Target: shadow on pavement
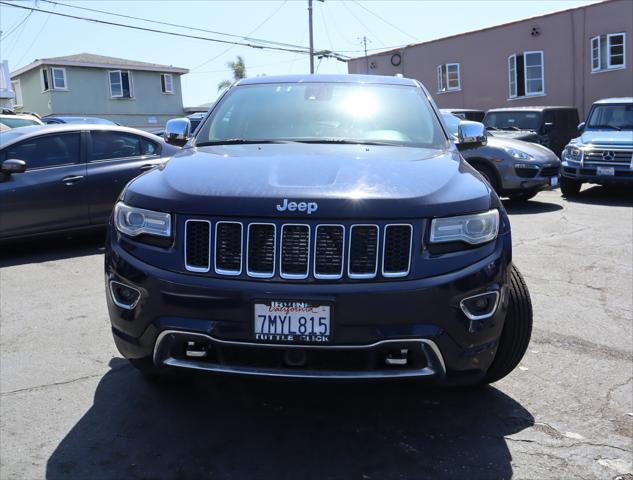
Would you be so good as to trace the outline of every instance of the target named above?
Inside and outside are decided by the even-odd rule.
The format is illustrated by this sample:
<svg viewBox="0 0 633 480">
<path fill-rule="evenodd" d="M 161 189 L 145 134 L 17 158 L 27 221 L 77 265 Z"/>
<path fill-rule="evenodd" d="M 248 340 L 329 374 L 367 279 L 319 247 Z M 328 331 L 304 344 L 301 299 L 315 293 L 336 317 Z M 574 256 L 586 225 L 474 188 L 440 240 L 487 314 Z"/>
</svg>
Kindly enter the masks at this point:
<svg viewBox="0 0 633 480">
<path fill-rule="evenodd" d="M 105 241 L 105 228 L 96 231 L 72 234 L 73 235 L 44 237 L 28 240 L 22 240 L 0 243 L 0 268 L 5 267 L 85 256 L 103 253 Z"/>
<path fill-rule="evenodd" d="M 622 186 L 612 186 L 608 187 L 602 186 L 592 186 L 588 188 L 585 187 L 579 194 L 571 197 L 564 197 L 568 202 L 588 204 L 610 206 L 633 206 L 633 188 L 629 185 Z"/>
<path fill-rule="evenodd" d="M 542 202 L 535 200 L 531 200 L 523 202 L 508 200 L 503 200 L 503 204 L 508 214 L 511 215 L 534 214 L 554 212 L 563 209 L 563 206 L 556 203 Z"/>
<path fill-rule="evenodd" d="M 266 381 L 252 379 L 196 377 L 187 382 L 161 388 L 151 386 L 124 360 L 116 358 L 110 362 L 111 371 L 102 378 L 96 391 L 93 405 L 60 443 L 47 462 L 47 478 L 219 478 L 308 479 L 339 478 L 343 479 L 430 478 L 511 478 L 511 457 L 504 437 L 532 426 L 534 422 L 532 415 L 514 400 L 492 387 L 473 389 L 426 390 L 412 383 L 318 383 Z"/>
</svg>

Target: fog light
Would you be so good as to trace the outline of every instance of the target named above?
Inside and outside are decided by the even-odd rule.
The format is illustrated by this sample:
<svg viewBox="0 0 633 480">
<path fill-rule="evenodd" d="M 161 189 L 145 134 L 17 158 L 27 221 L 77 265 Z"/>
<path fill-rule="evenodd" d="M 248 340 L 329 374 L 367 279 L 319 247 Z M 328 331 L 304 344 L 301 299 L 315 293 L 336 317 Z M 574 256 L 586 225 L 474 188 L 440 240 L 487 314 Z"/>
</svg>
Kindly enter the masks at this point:
<svg viewBox="0 0 633 480">
<path fill-rule="evenodd" d="M 140 291 L 135 288 L 116 281 L 110 281 L 109 284 L 110 292 L 114 303 L 121 308 L 130 310 L 134 309 L 140 299 Z"/>
<path fill-rule="evenodd" d="M 465 298 L 460 303 L 460 307 L 466 316 L 471 320 L 481 320 L 492 317 L 496 311 L 497 306 L 499 302 L 499 291 L 492 291 Z"/>
</svg>

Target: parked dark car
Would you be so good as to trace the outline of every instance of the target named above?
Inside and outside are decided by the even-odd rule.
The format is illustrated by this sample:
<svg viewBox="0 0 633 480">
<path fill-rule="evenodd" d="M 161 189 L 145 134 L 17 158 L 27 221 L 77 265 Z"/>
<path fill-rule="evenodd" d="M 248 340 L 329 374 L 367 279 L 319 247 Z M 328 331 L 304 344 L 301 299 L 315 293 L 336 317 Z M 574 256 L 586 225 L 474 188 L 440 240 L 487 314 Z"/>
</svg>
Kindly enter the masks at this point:
<svg viewBox="0 0 633 480">
<path fill-rule="evenodd" d="M 573 107 L 516 107 L 514 108 L 501 108 L 489 110 L 483 121 L 490 135 L 507 138 L 512 138 L 541 144 L 547 147 L 560 157 L 562 151 L 569 141 L 577 135 L 577 126 L 579 122 L 578 110 Z"/>
<path fill-rule="evenodd" d="M 40 119 L 46 124 L 89 124 L 112 125 L 119 125 L 111 120 L 95 117 L 67 116 L 45 116 Z"/>
<path fill-rule="evenodd" d="M 77 124 L 23 127 L 0 133 L 0 240 L 53 232 L 93 227 L 106 224 L 119 193 L 128 181 L 140 174 L 161 164 L 179 149 L 145 132 L 125 127 Z"/>
<path fill-rule="evenodd" d="M 471 121 L 482 122 L 484 118 L 486 113 L 484 110 L 470 109 L 441 109 L 441 113 L 448 113 L 454 115 L 458 118 Z"/>
<path fill-rule="evenodd" d="M 519 362 L 528 345 L 533 317 L 528 291 L 511 258 L 510 224 L 502 203 L 486 181 L 460 157 L 427 90 L 416 80 L 384 76 L 343 75 L 327 76 L 256 77 L 242 80 L 226 91 L 190 139 L 188 119 L 169 120 L 165 131 L 170 141 L 187 143 L 166 165 L 128 183 L 113 212 L 105 254 L 106 295 L 114 339 L 119 351 L 149 378 L 179 369 L 261 376 L 333 379 L 415 378 L 467 384 L 493 382 L 508 374 Z M 482 124 L 464 121 L 459 130 L 460 143 L 482 143 L 486 134 Z"/>
<path fill-rule="evenodd" d="M 504 196 L 516 201 L 525 201 L 531 199 L 541 190 L 556 188 L 559 182 L 560 160 L 552 151 L 543 146 L 514 139 L 488 136 L 485 143 L 479 145 L 461 144 L 458 139 L 458 134 L 460 119 L 452 114 L 442 113 L 443 118 L 449 132 L 453 137 L 458 149 L 465 160 L 484 176 L 499 196 Z"/>
<path fill-rule="evenodd" d="M 594 103 L 586 121 L 578 126 L 581 133 L 579 137 L 572 139 L 563 152 L 563 170 L 561 180 L 561 192 L 568 197 L 578 194 L 583 183 L 594 183 L 602 185 L 633 185 L 633 97 L 604 98 Z"/>
</svg>

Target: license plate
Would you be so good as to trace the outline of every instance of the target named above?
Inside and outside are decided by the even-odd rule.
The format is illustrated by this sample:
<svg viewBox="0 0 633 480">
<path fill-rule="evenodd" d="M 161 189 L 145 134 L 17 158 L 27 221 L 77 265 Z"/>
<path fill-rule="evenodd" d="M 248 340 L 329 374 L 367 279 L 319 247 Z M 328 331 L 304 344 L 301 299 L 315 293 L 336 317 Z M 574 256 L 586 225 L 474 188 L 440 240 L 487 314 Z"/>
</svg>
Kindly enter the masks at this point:
<svg viewBox="0 0 633 480">
<path fill-rule="evenodd" d="M 614 176 L 615 172 L 615 171 L 614 167 L 599 167 L 601 166 L 597 167 L 597 175 L 606 176 Z"/>
<path fill-rule="evenodd" d="M 559 184 L 559 178 L 556 176 L 550 178 L 550 186 L 553 187 L 557 187 Z"/>
<path fill-rule="evenodd" d="M 254 335 L 256 340 L 269 342 L 308 343 L 329 343 L 331 338 L 330 306 L 312 302 L 290 301 L 269 301 L 254 304 Z"/>
</svg>

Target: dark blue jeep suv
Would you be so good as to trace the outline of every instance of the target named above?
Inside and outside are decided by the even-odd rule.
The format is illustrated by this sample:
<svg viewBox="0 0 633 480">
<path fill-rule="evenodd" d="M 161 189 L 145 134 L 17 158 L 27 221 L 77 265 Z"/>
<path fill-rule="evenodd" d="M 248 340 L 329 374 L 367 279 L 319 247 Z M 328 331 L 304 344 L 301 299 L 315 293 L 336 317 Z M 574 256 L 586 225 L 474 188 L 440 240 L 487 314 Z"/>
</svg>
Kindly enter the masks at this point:
<svg viewBox="0 0 633 480">
<path fill-rule="evenodd" d="M 446 383 L 474 384 L 496 381 L 509 373 L 521 359 L 531 338 L 532 312 L 528 291 L 519 272 L 512 266 L 510 226 L 506 212 L 490 185 L 460 157 L 427 90 L 415 80 L 391 77 L 346 75 L 267 77 L 239 81 L 222 96 L 191 139 L 186 118 L 170 121 L 164 134 L 171 143 L 185 143 L 184 149 L 162 166 L 131 181 L 122 192 L 112 215 L 105 259 L 107 300 L 114 338 L 119 351 L 151 379 L 180 369 L 262 376 L 343 379 L 424 377 Z M 462 143 L 481 143 L 486 141 L 484 125 L 463 121 L 458 132 Z"/>
</svg>

